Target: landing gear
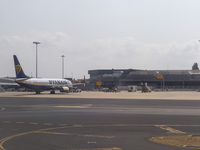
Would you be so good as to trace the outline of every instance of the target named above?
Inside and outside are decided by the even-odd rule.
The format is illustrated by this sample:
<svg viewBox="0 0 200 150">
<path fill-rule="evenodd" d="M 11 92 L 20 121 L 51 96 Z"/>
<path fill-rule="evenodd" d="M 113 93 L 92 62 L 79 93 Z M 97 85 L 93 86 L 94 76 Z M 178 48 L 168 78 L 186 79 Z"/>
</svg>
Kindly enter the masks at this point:
<svg viewBox="0 0 200 150">
<path fill-rule="evenodd" d="M 40 91 L 36 91 L 36 94 L 40 94 Z"/>
<path fill-rule="evenodd" d="M 55 91 L 53 90 L 49 93 L 51 94 L 55 94 Z"/>
</svg>

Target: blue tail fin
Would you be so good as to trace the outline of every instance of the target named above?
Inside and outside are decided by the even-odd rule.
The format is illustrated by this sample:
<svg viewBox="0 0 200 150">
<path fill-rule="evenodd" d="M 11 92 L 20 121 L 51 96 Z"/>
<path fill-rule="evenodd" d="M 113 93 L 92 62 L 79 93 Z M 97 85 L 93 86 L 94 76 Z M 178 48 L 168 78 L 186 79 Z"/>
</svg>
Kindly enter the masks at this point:
<svg viewBox="0 0 200 150">
<path fill-rule="evenodd" d="M 21 66 L 16 55 L 13 55 L 15 67 L 16 74 L 16 78 L 29 78 L 29 77 L 25 75 Z"/>
</svg>

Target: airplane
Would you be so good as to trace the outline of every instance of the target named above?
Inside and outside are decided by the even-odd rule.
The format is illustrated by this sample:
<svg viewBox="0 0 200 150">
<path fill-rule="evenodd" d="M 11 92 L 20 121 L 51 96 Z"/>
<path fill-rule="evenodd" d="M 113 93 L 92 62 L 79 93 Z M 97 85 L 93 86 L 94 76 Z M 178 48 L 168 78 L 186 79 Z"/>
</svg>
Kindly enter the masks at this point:
<svg viewBox="0 0 200 150">
<path fill-rule="evenodd" d="M 32 78 L 26 75 L 23 70 L 20 64 L 16 55 L 13 55 L 15 68 L 16 74 L 16 78 L 15 82 L 19 84 L 21 86 L 30 89 L 34 90 L 37 93 L 35 94 L 40 94 L 40 92 L 45 91 L 50 91 L 51 94 L 55 94 L 55 90 L 60 90 L 60 92 L 69 92 L 69 89 L 72 88 L 73 85 L 72 85 L 71 81 L 70 81 L 66 79 L 61 79 L 43 78 Z"/>
</svg>

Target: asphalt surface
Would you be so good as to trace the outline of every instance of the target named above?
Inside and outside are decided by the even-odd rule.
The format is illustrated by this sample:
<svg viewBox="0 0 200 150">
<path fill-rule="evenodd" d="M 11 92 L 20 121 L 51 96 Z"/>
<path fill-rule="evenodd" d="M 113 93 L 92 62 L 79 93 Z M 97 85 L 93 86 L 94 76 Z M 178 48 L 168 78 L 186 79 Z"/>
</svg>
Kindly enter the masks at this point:
<svg viewBox="0 0 200 150">
<path fill-rule="evenodd" d="M 6 97 L 0 97 L 0 150 L 148 150 L 184 150 L 184 147 L 176 147 L 154 143 L 147 139 L 151 137 L 180 135 L 187 134 L 200 135 L 200 101 L 184 100 L 147 100 L 101 99 L 83 99 L 61 98 L 44 98 Z"/>
</svg>

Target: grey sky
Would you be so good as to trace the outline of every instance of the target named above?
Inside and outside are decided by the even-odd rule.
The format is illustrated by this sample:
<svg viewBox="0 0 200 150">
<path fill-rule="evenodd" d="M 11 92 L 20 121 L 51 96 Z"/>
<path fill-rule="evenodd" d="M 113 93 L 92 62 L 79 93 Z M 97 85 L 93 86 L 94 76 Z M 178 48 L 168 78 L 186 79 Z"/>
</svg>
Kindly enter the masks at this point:
<svg viewBox="0 0 200 150">
<path fill-rule="evenodd" d="M 191 69 L 194 62 L 200 63 L 200 45 L 199 41 L 200 37 L 200 0 L 169 0 L 165 1 L 159 0 L 68 0 L 37 0 L 33 1 L 27 0 L 19 0 L 17 1 L 11 0 L 1 1 L 0 2 L 0 59 L 1 69 L 0 76 L 15 76 L 12 54 L 16 54 L 20 61 L 26 74 L 35 76 L 35 46 L 32 41 L 40 41 L 39 50 L 39 77 L 52 77 L 59 78 L 62 76 L 61 71 L 61 55 L 65 54 L 65 77 L 83 78 L 85 74 L 88 78 L 87 71 L 93 69 L 129 68 L 138 69 Z"/>
</svg>

